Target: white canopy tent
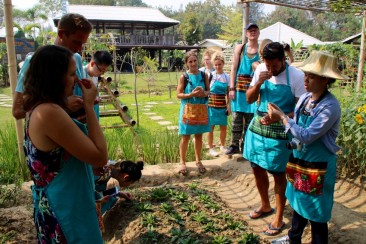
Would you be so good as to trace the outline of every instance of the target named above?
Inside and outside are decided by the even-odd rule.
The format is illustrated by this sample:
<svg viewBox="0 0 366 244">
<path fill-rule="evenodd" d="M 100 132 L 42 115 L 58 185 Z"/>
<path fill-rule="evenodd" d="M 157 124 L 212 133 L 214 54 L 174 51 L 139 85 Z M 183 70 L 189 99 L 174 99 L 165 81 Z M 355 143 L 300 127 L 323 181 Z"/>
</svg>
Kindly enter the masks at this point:
<svg viewBox="0 0 366 244">
<path fill-rule="evenodd" d="M 303 41 L 303 46 L 307 47 L 308 46 L 315 44 L 323 44 L 323 42 L 318 39 L 315 38 L 300 31 L 280 22 L 279 22 L 260 30 L 259 42 L 260 42 L 265 39 L 271 39 L 272 41 L 279 42 L 284 42 L 290 44 L 292 38 L 295 43 L 297 43 Z"/>
</svg>

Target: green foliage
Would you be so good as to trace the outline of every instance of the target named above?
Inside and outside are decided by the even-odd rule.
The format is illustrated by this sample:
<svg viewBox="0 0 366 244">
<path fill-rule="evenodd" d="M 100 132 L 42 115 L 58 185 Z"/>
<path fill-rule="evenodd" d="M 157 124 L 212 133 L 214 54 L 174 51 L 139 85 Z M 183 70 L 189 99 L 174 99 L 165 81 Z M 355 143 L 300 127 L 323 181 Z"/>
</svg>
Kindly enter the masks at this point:
<svg viewBox="0 0 366 244">
<path fill-rule="evenodd" d="M 201 212 L 198 212 L 194 215 L 193 215 L 192 219 L 197 222 L 201 224 L 205 224 L 209 222 L 209 220 L 204 212 L 200 211 Z"/>
<path fill-rule="evenodd" d="M 152 213 L 143 213 L 142 216 L 142 222 L 141 220 L 142 225 L 149 228 L 150 227 L 154 227 L 157 220 L 156 216 Z"/>
<path fill-rule="evenodd" d="M 168 203 L 162 203 L 160 206 L 160 210 L 165 213 L 171 213 L 173 210 L 174 209 L 172 205 Z"/>
<path fill-rule="evenodd" d="M 158 201 L 162 201 L 166 200 L 169 196 L 169 192 L 166 188 L 158 187 L 159 188 L 154 188 L 151 192 L 151 199 L 154 200 Z"/>
<path fill-rule="evenodd" d="M 6 184 L 15 183 L 19 181 L 21 182 L 29 179 L 29 172 L 25 163 L 26 162 L 20 162 L 18 155 L 16 133 L 14 123 L 7 123 L 6 126 L 0 129 L 0 184 Z"/>
<path fill-rule="evenodd" d="M 172 235 L 171 242 L 175 242 L 177 241 L 178 243 L 184 239 L 188 237 L 189 237 L 190 234 L 189 231 L 181 229 L 182 228 L 174 228 L 170 230 L 170 234 Z"/>
<path fill-rule="evenodd" d="M 237 243 L 242 244 L 258 244 L 260 243 L 260 239 L 259 236 L 253 233 L 245 233 L 244 235 L 243 233 L 241 240 Z"/>
<path fill-rule="evenodd" d="M 157 233 L 153 227 L 149 227 L 147 232 L 143 234 L 142 240 L 143 238 L 144 243 L 157 243 L 158 239 L 158 234 L 159 236 L 158 231 Z"/>
<path fill-rule="evenodd" d="M 178 30 L 179 32 L 183 34 L 183 39 L 190 45 L 192 45 L 199 42 L 202 38 L 202 27 L 200 24 L 198 14 L 195 12 L 188 12 L 185 17 L 184 21 L 179 25 Z"/>
<path fill-rule="evenodd" d="M 206 232 L 210 232 L 214 233 L 220 230 L 215 224 L 214 222 L 208 222 L 203 228 Z"/>
<path fill-rule="evenodd" d="M 227 237 L 222 235 L 217 235 L 219 236 L 215 236 L 212 242 L 212 244 L 228 244 L 232 243 Z"/>
<path fill-rule="evenodd" d="M 150 203 L 142 203 L 138 204 L 137 208 L 136 206 L 137 211 L 142 212 L 147 212 L 152 211 L 152 204 Z"/>
<path fill-rule="evenodd" d="M 340 123 L 340 132 L 337 139 L 337 143 L 342 148 L 338 155 L 338 164 L 343 175 L 348 175 L 348 173 L 354 173 L 364 175 L 366 174 L 366 142 L 365 138 L 366 132 L 366 94 L 364 88 L 362 92 L 358 93 L 349 90 L 347 96 L 341 95 L 338 99 L 341 105 L 342 113 Z"/>
<path fill-rule="evenodd" d="M 232 230 L 244 230 L 245 228 L 244 224 L 242 222 L 230 220 L 228 224 L 227 223 L 227 228 L 231 229 Z"/>
<path fill-rule="evenodd" d="M 228 43 L 232 43 L 239 42 L 241 43 L 242 38 L 243 26 L 237 23 L 242 23 L 242 12 L 239 8 L 231 10 L 225 13 L 225 17 L 227 20 L 221 26 L 221 33 L 223 34 L 218 34 L 218 38 L 228 41 Z"/>
<path fill-rule="evenodd" d="M 175 212 L 176 213 L 168 214 L 167 215 L 167 219 L 176 223 L 179 225 L 183 226 L 185 223 L 184 219 L 182 218 L 180 214 Z"/>
</svg>

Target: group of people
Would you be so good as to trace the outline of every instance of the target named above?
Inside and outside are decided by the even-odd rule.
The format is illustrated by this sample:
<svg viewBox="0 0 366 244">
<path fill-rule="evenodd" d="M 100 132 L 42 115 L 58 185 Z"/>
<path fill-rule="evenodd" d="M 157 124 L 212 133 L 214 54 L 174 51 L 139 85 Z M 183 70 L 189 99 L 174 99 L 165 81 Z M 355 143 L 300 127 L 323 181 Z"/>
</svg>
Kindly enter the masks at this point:
<svg viewBox="0 0 366 244">
<path fill-rule="evenodd" d="M 127 199 L 132 198 L 129 193 L 117 190 L 116 194 L 103 196 L 108 188 L 107 182 L 111 178 L 115 178 L 118 182 L 120 187 L 126 187 L 140 179 L 144 163 L 140 162 L 123 161 L 116 164 L 107 164 L 108 158 L 107 144 L 98 120 L 99 116 L 96 104 L 98 100 L 97 77 L 103 74 L 113 62 L 109 51 L 97 51 L 93 56 L 90 63 L 83 67 L 81 57 L 78 53 L 86 42 L 92 29 L 91 23 L 82 15 L 69 13 L 63 16 L 59 21 L 57 34 L 54 44 L 41 47 L 27 57 L 20 71 L 13 104 L 13 116 L 18 119 L 25 118 L 24 152 L 31 177 L 34 183 L 32 190 L 34 209 L 34 219 L 38 243 L 103 243 L 100 221 L 98 217 L 114 205 L 118 196 Z"/>
<path fill-rule="evenodd" d="M 208 66 L 210 56 L 206 51 L 203 55 L 204 69 L 199 69 L 197 52 L 188 52 L 185 57 L 186 73 L 178 80 L 177 96 L 181 101 L 179 117 L 179 133 L 182 137 L 180 147 L 180 155 L 181 167 L 179 172 L 186 176 L 186 154 L 190 136 L 194 134 L 194 145 L 197 167 L 202 174 L 206 171 L 201 161 L 202 141 L 202 134 L 208 132 L 209 153 L 213 155 L 213 130 L 215 125 L 220 125 L 220 133 L 221 149 L 225 144 L 222 133 L 226 133 L 227 115 L 232 113 L 231 143 L 225 154 L 241 153 L 249 161 L 253 171 L 258 192 L 261 199 L 260 205 L 248 214 L 250 219 L 257 219 L 274 214 L 274 219 L 264 228 L 263 233 L 270 236 L 278 235 L 286 225 L 282 218 L 287 198 L 293 210 L 292 222 L 288 235 L 272 243 L 300 243 L 305 226 L 310 222 L 312 233 L 312 243 L 328 243 L 328 222 L 331 217 L 336 171 L 336 153 L 339 149 L 335 142 L 337 136 L 341 111 L 337 100 L 328 89 L 336 79 L 349 79 L 338 70 L 337 58 L 327 52 L 315 51 L 303 62 L 293 64 L 293 58 L 289 46 L 266 39 L 259 46 L 258 39 L 260 32 L 257 24 L 249 23 L 245 29 L 248 42 L 235 46 L 230 77 L 221 70 L 224 62 L 219 55 L 210 59 L 215 66 Z M 275 208 L 272 208 L 269 198 L 269 173 L 274 177 Z"/>
<path fill-rule="evenodd" d="M 222 55 L 206 52 L 203 56 L 204 68 L 199 68 L 197 52 L 187 52 L 184 58 L 187 70 L 178 80 L 177 96 L 181 101 L 179 120 L 181 174 L 187 175 L 186 156 L 190 137 L 194 134 L 194 147 L 197 167 L 200 173 L 207 171 L 201 160 L 202 134 L 206 132 L 211 155 L 215 153 L 213 143 L 214 125 L 220 126 L 220 149 L 227 154 L 242 152 L 251 165 L 262 204 L 248 214 L 251 219 L 257 219 L 275 213 L 274 220 L 263 230 L 266 235 L 278 235 L 285 225 L 282 218 L 287 197 L 293 210 L 292 224 L 287 236 L 281 240 L 291 243 L 301 243 L 301 236 L 308 221 L 312 224 L 312 243 L 327 243 L 328 233 L 327 223 L 331 216 L 336 170 L 336 153 L 339 148 L 335 142 L 338 132 L 340 108 L 336 98 L 327 89 L 337 79 L 348 79 L 337 70 L 337 59 L 328 53 L 314 52 L 302 63 L 288 63 L 285 56 L 286 48 L 281 43 L 268 41 L 265 45 L 258 46 L 259 27 L 251 22 L 245 29 L 248 42 L 235 48 L 230 76 L 223 71 L 224 59 Z M 114 177 L 123 188 L 140 179 L 144 163 L 127 161 L 107 165 L 108 160 L 107 145 L 98 120 L 97 95 L 97 77 L 103 74 L 113 62 L 108 51 L 96 52 L 88 65 L 82 67 L 82 57 L 78 54 L 93 28 L 90 22 L 79 14 L 65 14 L 59 22 L 55 44 L 41 47 L 26 59 L 19 75 L 13 106 L 13 114 L 16 119 L 25 118 L 24 150 L 28 167 L 33 181 L 34 220 L 39 242 L 53 243 L 80 242 L 103 243 L 96 205 L 101 204 L 99 216 L 116 203 L 116 196 L 130 199 L 131 195 L 123 191 L 106 197 L 103 192 L 108 189 L 107 181 Z M 276 209 L 272 208 L 269 199 L 269 182 L 268 173 L 273 174 Z M 232 135 L 229 149 L 225 148 L 228 114 L 232 114 Z M 77 117 L 69 116 L 81 110 Z"/>
</svg>

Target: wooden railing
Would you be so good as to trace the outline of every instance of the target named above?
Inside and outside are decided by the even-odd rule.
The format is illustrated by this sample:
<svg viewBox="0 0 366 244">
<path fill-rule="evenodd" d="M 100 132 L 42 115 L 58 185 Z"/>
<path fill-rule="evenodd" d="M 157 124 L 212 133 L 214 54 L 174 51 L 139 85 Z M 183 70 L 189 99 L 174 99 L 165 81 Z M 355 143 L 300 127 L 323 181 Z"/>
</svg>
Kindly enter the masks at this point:
<svg viewBox="0 0 366 244">
<path fill-rule="evenodd" d="M 118 34 L 113 34 L 114 42 L 117 45 L 134 45 L 138 46 L 155 45 L 175 45 L 175 40 L 173 35 L 134 35 L 128 34 L 124 35 Z M 101 33 L 100 37 L 105 37 L 106 35 Z M 113 42 L 109 36 L 109 41 Z"/>
</svg>

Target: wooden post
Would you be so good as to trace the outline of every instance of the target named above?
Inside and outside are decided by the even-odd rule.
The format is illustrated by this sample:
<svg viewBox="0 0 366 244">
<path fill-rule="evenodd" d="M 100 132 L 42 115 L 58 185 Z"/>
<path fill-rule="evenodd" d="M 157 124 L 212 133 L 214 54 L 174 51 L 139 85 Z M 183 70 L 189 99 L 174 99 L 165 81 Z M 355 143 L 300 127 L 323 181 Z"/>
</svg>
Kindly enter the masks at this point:
<svg viewBox="0 0 366 244">
<path fill-rule="evenodd" d="M 12 96 L 14 100 L 15 89 L 17 82 L 17 67 L 15 49 L 15 45 L 13 28 L 12 9 L 12 0 L 4 0 L 4 12 L 6 32 L 7 58 L 8 56 L 8 70 L 11 88 Z M 17 139 L 19 159 L 22 163 L 24 159 L 23 146 L 23 141 L 24 137 L 23 128 L 23 120 L 22 119 L 18 120 L 15 120 L 16 128 Z"/>
<path fill-rule="evenodd" d="M 365 49 L 365 37 L 366 19 L 366 10 L 364 10 L 363 13 L 363 20 L 362 25 L 361 38 L 359 62 L 358 73 L 357 77 L 357 81 L 356 92 L 359 92 L 362 86 L 362 82 L 364 69 Z"/>
<path fill-rule="evenodd" d="M 250 4 L 248 3 L 243 3 L 243 27 L 242 38 L 242 42 L 243 44 L 247 42 L 246 31 L 245 27 L 249 24 L 249 20 Z"/>
</svg>

